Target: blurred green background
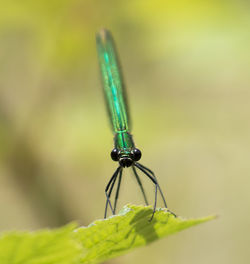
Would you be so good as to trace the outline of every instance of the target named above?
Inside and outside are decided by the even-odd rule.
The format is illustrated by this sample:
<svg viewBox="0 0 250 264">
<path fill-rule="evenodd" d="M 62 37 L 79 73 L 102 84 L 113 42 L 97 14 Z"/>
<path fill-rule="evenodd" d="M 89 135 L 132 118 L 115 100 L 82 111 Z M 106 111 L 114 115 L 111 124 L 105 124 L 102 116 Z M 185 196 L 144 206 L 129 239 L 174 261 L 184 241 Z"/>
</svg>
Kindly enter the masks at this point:
<svg viewBox="0 0 250 264">
<path fill-rule="evenodd" d="M 117 165 L 110 158 L 109 154 L 113 146 L 112 134 L 110 130 L 100 83 L 95 43 L 95 33 L 102 27 L 107 27 L 112 31 L 118 46 L 126 82 L 133 125 L 134 140 L 143 153 L 142 162 L 154 170 L 167 197 L 169 208 L 179 215 L 187 217 L 198 217 L 216 213 L 220 216 L 217 220 L 173 236 L 114 260 L 109 263 L 172 263 L 248 263 L 250 256 L 249 246 L 250 200 L 250 106 L 249 75 L 250 57 L 250 5 L 249 1 L 197 0 L 153 0 L 102 1 L 98 0 L 65 0 L 21 1 L 1 1 L 0 18 L 0 207 L 1 216 L 0 230 L 29 229 L 60 226 L 75 219 L 85 226 L 95 219 L 103 217 L 105 199 L 104 188 Z M 124 177 L 119 207 L 129 202 L 142 204 L 141 194 L 128 169 Z M 152 186 L 147 185 L 148 192 L 152 192 Z"/>
</svg>

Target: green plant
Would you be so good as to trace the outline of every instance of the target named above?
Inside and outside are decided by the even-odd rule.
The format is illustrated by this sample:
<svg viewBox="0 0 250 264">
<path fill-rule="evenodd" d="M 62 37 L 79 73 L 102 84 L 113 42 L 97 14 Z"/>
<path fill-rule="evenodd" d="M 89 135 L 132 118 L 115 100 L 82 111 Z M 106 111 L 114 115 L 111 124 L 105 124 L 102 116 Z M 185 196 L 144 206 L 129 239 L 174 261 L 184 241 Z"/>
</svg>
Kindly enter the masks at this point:
<svg viewBox="0 0 250 264">
<path fill-rule="evenodd" d="M 195 225 L 214 219 L 214 216 L 197 219 L 184 219 L 174 216 L 165 209 L 158 209 L 152 221 L 149 222 L 153 209 L 149 206 L 144 206 L 126 205 L 117 216 L 112 216 L 107 219 L 95 221 L 87 227 L 79 227 L 74 223 L 65 226 L 54 230 L 44 230 L 33 232 L 21 232 L 23 231 L 8 232 L 1 235 L 0 240 L 0 264 L 69 264 L 92 263 L 98 263 L 123 254 L 128 251 L 140 246 L 146 245 L 156 240 Z"/>
</svg>

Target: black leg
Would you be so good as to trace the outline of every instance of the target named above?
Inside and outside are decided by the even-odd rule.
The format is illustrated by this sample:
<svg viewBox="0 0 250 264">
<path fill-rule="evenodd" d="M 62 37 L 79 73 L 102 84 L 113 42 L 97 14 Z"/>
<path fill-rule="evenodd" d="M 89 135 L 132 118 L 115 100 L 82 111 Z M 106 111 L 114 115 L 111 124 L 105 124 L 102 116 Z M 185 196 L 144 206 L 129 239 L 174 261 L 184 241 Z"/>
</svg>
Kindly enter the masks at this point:
<svg viewBox="0 0 250 264">
<path fill-rule="evenodd" d="M 157 192 L 158 184 L 155 184 L 155 200 L 154 204 L 153 213 L 149 221 L 152 221 L 153 218 L 156 210 L 157 200 Z"/>
<path fill-rule="evenodd" d="M 113 188 L 114 184 L 114 182 L 117 176 L 116 174 L 116 177 L 112 178 L 111 190 L 110 188 L 109 193 L 107 188 L 107 192 L 105 189 L 106 198 L 106 202 L 105 209 L 104 217 L 105 219 L 107 215 L 108 205 L 109 204 L 113 215 L 114 213 L 111 203 L 110 198 L 111 192 Z"/>
<path fill-rule="evenodd" d="M 144 190 L 143 186 L 139 177 L 134 166 L 132 166 L 133 171 L 139 185 L 145 201 L 146 205 L 148 205 L 148 201 Z"/>
<path fill-rule="evenodd" d="M 120 165 L 116 170 L 115 172 L 108 183 L 105 189 L 106 199 L 107 199 L 106 202 L 105 209 L 104 218 L 106 218 L 108 205 L 108 203 L 111 209 L 113 215 L 114 213 L 114 211 L 111 204 L 110 199 L 111 194 L 116 180 L 118 174 L 121 168 Z M 110 184 L 111 186 L 110 190 L 109 191 Z"/>
<path fill-rule="evenodd" d="M 154 172 L 143 165 L 139 163 L 137 163 L 141 168 L 145 170 L 149 173 L 156 179 L 156 175 L 155 177 Z M 165 208 L 167 208 L 167 204 L 164 196 L 159 184 L 158 183 L 158 188 L 160 192 L 162 199 L 164 203 Z"/>
<path fill-rule="evenodd" d="M 140 166 L 141 165 L 137 163 L 133 164 L 139 169 L 147 176 L 148 176 L 155 185 L 155 200 L 153 209 L 153 213 L 151 217 L 150 222 L 153 218 L 154 214 L 156 210 L 157 198 L 157 194 L 158 184 L 156 178 L 155 178 L 148 173 L 145 169 Z"/>
<path fill-rule="evenodd" d="M 176 217 L 177 217 L 177 215 L 168 209 L 165 198 L 159 184 L 158 183 L 158 188 L 160 192 L 162 199 L 164 203 L 165 208 L 173 215 Z M 137 162 L 137 166 L 138 165 L 143 169 L 152 175 L 155 179 L 156 181 L 156 177 L 153 171 L 141 164 Z M 145 171 L 144 173 L 146 173 Z"/>
<path fill-rule="evenodd" d="M 119 195 L 120 186 L 122 177 L 122 173 L 123 171 L 121 168 L 118 180 L 118 183 L 115 197 L 114 208 L 114 214 L 116 212 L 116 208 L 117 202 Z"/>
</svg>

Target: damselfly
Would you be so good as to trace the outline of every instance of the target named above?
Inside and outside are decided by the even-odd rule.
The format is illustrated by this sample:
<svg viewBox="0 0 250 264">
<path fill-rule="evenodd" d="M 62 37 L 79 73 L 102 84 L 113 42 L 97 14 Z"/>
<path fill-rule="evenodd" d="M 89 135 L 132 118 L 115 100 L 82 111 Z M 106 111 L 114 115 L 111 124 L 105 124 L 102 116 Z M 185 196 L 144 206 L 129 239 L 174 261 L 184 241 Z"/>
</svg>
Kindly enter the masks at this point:
<svg viewBox="0 0 250 264">
<path fill-rule="evenodd" d="M 141 190 L 146 205 L 148 205 L 148 200 L 138 173 L 138 170 L 148 177 L 152 181 L 155 186 L 155 197 L 152 218 L 153 218 L 156 208 L 157 202 L 157 193 L 159 189 L 165 208 L 167 206 L 165 198 L 154 173 L 146 167 L 138 162 L 141 157 L 141 151 L 136 148 L 129 128 L 129 120 L 125 89 L 120 66 L 113 38 L 110 32 L 106 29 L 102 29 L 97 34 L 96 38 L 98 55 L 101 72 L 102 80 L 106 102 L 114 134 L 114 148 L 111 152 L 111 158 L 120 164 L 109 181 L 105 189 L 106 199 L 105 213 L 104 216 L 106 219 L 108 207 L 109 206 L 113 214 L 115 215 L 123 171 L 124 167 L 132 167 L 132 170 Z M 113 207 L 110 198 L 116 182 L 117 182 L 116 192 Z"/>
</svg>

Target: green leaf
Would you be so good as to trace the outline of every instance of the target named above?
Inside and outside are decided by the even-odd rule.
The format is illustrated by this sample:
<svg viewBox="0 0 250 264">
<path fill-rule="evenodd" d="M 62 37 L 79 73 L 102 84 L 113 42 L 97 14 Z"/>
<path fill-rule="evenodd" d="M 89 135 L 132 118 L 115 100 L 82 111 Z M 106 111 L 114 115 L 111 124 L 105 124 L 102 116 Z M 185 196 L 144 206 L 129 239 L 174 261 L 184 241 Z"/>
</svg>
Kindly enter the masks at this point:
<svg viewBox="0 0 250 264">
<path fill-rule="evenodd" d="M 195 225 L 214 219 L 214 216 L 197 219 L 191 219 L 187 220 L 180 217 L 176 217 L 165 209 L 158 209 L 152 221 L 149 220 L 152 214 L 152 208 L 149 206 L 141 206 L 129 205 L 124 207 L 118 215 L 109 217 L 108 219 L 98 220 L 94 222 L 87 227 L 77 227 L 74 223 L 61 228 L 53 230 L 45 230 L 33 232 L 11 232 L 3 234 L 0 238 L 0 264 L 71 264 L 94 263 L 99 263 L 123 254 L 130 250 L 140 246 L 146 245 L 156 240 Z"/>
<path fill-rule="evenodd" d="M 122 211 L 116 216 L 111 217 L 105 220 L 98 220 L 86 228 L 78 228 L 76 231 L 77 235 L 80 240 L 83 247 L 87 249 L 87 251 L 81 259 L 81 263 L 98 263 L 123 254 L 128 251 L 134 248 L 148 244 L 158 239 L 182 230 L 194 225 L 205 222 L 214 218 L 214 216 L 210 216 L 205 218 L 185 220 L 180 217 L 176 217 L 165 209 L 158 209 L 154 216 L 153 220 L 149 223 L 152 213 L 152 208 L 149 206 L 141 206 L 129 205 L 124 207 Z"/>
<path fill-rule="evenodd" d="M 53 230 L 45 230 L 33 232 L 22 232 L 18 231 L 5 233 L 0 238 L 0 264 L 52 264 L 56 263 L 65 264 L 71 264 L 81 263 L 79 262 L 81 251 L 82 253 L 81 245 L 74 240 L 72 234 L 76 228 L 76 224 L 70 224 L 65 227 Z"/>
</svg>

